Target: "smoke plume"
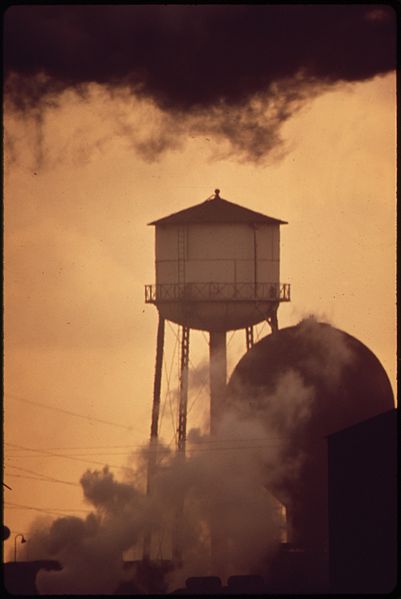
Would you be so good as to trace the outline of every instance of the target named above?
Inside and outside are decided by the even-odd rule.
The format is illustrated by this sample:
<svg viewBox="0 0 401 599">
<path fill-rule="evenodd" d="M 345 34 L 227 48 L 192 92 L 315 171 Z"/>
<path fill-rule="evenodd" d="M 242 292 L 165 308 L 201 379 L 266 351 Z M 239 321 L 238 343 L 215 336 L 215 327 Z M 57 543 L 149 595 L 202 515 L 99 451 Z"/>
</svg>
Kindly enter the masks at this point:
<svg viewBox="0 0 401 599">
<path fill-rule="evenodd" d="M 272 390 L 262 389 L 239 399 L 238 392 L 227 398 L 226 406 L 218 424 L 217 433 L 212 437 L 193 428 L 187 435 L 187 456 L 185 460 L 160 444 L 158 449 L 150 496 L 144 492 L 144 472 L 151 448 L 144 450 L 129 480 L 118 482 L 106 465 L 102 471 L 86 471 L 80 480 L 85 499 L 93 509 L 85 519 L 70 516 L 37 526 L 31 533 L 33 557 L 58 559 L 62 566 L 61 571 L 40 571 L 37 578 L 39 592 L 47 594 L 111 593 L 129 576 L 123 565 L 123 553 L 133 547 L 141 549 L 145 536 L 152 534 L 151 557 L 171 560 L 178 546 L 179 555 L 166 583 L 170 591 L 182 586 L 189 576 L 215 574 L 224 579 L 233 574 L 254 574 L 265 572 L 266 564 L 278 548 L 284 525 L 277 499 L 271 491 L 285 487 L 285 480 L 291 480 L 294 486 L 301 473 L 305 457 L 301 445 L 295 454 L 290 450 L 297 432 L 310 421 L 315 409 L 315 388 L 304 380 L 300 371 L 288 369 L 280 373 Z M 301 322 L 299 337 L 318 349 L 319 362 L 308 362 L 308 368 L 317 370 L 328 385 L 340 381 L 342 369 L 353 358 L 334 331 L 323 330 L 313 318 Z M 286 504 L 287 498 L 284 493 L 279 499 Z M 211 542 L 214 547 L 211 563 Z"/>
<path fill-rule="evenodd" d="M 149 100 L 164 115 L 166 124 L 173 122 L 177 125 L 174 142 L 181 133 L 211 135 L 228 141 L 232 151 L 248 159 L 258 160 L 278 146 L 280 126 L 310 97 L 336 83 L 363 81 L 395 69 L 395 19 L 391 7 L 382 5 L 150 5 L 88 6 L 78 5 L 42 6 L 16 6 L 9 8 L 5 16 L 4 55 L 6 101 L 17 111 L 38 113 L 56 105 L 66 90 L 72 90 L 84 99 L 89 96 L 95 84 L 114 95 L 122 93 Z M 164 144 L 145 147 L 145 153 L 155 156 L 166 148 Z"/>
</svg>

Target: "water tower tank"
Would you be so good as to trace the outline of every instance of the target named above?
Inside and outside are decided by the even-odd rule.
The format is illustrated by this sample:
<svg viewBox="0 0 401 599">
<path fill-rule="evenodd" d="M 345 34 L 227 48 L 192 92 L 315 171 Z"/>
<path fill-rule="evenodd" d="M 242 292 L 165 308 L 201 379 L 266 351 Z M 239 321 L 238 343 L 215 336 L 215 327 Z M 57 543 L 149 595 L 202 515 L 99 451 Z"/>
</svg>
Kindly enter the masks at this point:
<svg viewBox="0 0 401 599">
<path fill-rule="evenodd" d="M 236 407 L 242 412 L 257 418 L 259 423 L 265 423 L 267 433 L 280 441 L 281 455 L 277 477 L 270 482 L 270 488 L 287 507 L 292 529 L 292 540 L 304 546 L 326 548 L 328 533 L 327 508 L 327 436 L 394 408 L 393 392 L 387 375 L 377 357 L 361 342 L 352 336 L 329 325 L 307 319 L 298 325 L 282 329 L 264 338 L 245 354 L 236 367 L 229 382 L 226 402 L 230 402 L 232 409 Z M 288 402 L 302 402 L 302 388 L 311 390 L 309 396 L 310 402 L 305 404 L 306 411 L 292 410 Z M 288 373 L 292 373 L 287 380 L 287 384 L 280 396 L 277 391 L 279 384 Z M 299 391 L 293 385 L 298 381 Z M 291 468 L 298 463 L 299 470 Z"/>
<path fill-rule="evenodd" d="M 244 328 L 265 320 L 275 314 L 280 301 L 290 301 L 290 285 L 280 284 L 279 227 L 285 222 L 248 209 L 223 199 L 216 190 L 214 198 L 150 223 L 156 227 L 156 285 L 146 285 L 146 302 L 156 304 L 162 317 L 189 328 L 220 332 Z"/>
</svg>

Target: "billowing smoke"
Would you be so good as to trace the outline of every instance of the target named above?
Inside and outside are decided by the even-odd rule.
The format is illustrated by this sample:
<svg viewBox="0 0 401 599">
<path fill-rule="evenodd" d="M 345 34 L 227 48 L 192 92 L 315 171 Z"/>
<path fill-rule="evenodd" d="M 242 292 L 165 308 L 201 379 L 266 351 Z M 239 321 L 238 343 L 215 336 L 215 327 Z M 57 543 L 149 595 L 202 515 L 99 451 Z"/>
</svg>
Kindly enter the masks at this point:
<svg viewBox="0 0 401 599">
<path fill-rule="evenodd" d="M 84 519 L 74 516 L 61 517 L 44 526 L 43 522 L 34 526 L 31 532 L 31 543 L 32 557 L 57 559 L 63 567 L 60 571 L 39 571 L 36 584 L 40 594 L 112 594 L 120 582 L 128 577 L 123 567 L 122 553 L 138 541 L 139 536 L 153 524 L 150 505 L 146 503 L 146 497 L 132 485 L 115 480 L 106 466 L 102 471 L 88 471 L 82 476 L 81 481 L 85 499 L 94 507 L 93 511 Z"/>
<path fill-rule="evenodd" d="M 38 527 L 30 534 L 32 557 L 57 559 L 62 565 L 61 571 L 41 571 L 36 579 L 39 592 L 49 594 L 112 593 L 129 575 L 123 566 L 123 553 L 134 546 L 141 551 L 144 538 L 152 533 L 151 556 L 166 559 L 175 558 L 175 567 L 168 577 L 167 586 L 171 590 L 181 587 L 189 576 L 217 574 L 223 579 L 232 574 L 253 574 L 265 571 L 267 563 L 277 549 L 283 533 L 283 521 L 279 503 L 271 491 L 290 478 L 295 483 L 300 475 L 304 458 L 302 447 L 295 453 L 287 451 L 299 428 L 308 423 L 315 409 L 315 388 L 303 379 L 300 371 L 288 369 L 280 374 L 273 389 L 236 402 L 229 397 L 215 436 L 204 435 L 197 429 L 190 430 L 187 437 L 187 459 L 183 459 L 163 446 L 159 446 L 150 497 L 144 492 L 143 473 L 148 454 L 145 450 L 129 480 L 118 482 L 107 467 L 100 471 L 88 471 L 80 478 L 84 496 L 93 509 L 85 519 L 69 516 Z M 319 361 L 307 364 L 310 369 L 317 369 L 328 385 L 341 379 L 341 371 L 352 358 L 336 331 L 324 332 L 314 319 L 308 319 L 300 325 L 300 335 L 319 348 Z M 279 500 L 286 503 L 285 495 Z"/>
<path fill-rule="evenodd" d="M 309 316 L 301 321 L 295 335 L 295 342 L 302 343 L 305 348 L 305 358 L 299 365 L 309 376 L 313 376 L 317 380 L 322 381 L 325 386 L 332 388 L 340 383 L 344 367 L 352 362 L 353 358 L 353 353 L 342 334 L 339 330 L 332 327 L 321 327 L 314 316 Z"/>
<path fill-rule="evenodd" d="M 82 98 L 90 97 L 96 85 L 111 93 L 111 98 L 121 93 L 149 100 L 161 112 L 166 131 L 173 131 L 171 124 L 177 125 L 170 139 L 174 145 L 180 135 L 203 134 L 227 140 L 235 153 L 256 161 L 275 149 L 280 141 L 279 128 L 308 98 L 336 83 L 363 81 L 395 69 L 395 17 L 391 7 L 383 5 L 270 5 L 186 5 L 13 6 L 6 12 L 4 34 L 4 57 L 6 100 L 19 112 L 32 111 L 37 116 L 42 109 L 54 107 L 67 90 L 72 90 Z M 155 156 L 168 147 L 166 134 L 162 145 L 144 144 L 147 157 Z"/>
</svg>

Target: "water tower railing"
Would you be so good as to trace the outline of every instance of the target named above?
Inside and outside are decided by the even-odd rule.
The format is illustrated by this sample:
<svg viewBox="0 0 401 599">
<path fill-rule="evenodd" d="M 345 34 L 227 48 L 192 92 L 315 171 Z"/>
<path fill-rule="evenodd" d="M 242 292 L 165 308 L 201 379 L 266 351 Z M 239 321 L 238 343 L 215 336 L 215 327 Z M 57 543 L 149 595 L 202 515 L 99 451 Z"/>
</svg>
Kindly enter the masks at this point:
<svg viewBox="0 0 401 599">
<path fill-rule="evenodd" d="M 290 285 L 285 283 L 238 283 L 193 282 L 189 283 L 174 283 L 150 285 L 145 285 L 145 303 L 152 303 L 176 301 L 250 301 L 254 300 L 263 301 L 290 301 Z"/>
</svg>

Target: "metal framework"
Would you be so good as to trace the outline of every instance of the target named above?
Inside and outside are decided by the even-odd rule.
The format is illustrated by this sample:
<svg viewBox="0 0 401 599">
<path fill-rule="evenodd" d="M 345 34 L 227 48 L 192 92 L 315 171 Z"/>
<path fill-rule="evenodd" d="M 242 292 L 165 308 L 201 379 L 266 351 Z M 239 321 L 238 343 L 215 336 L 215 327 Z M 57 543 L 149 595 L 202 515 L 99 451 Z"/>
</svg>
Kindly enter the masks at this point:
<svg viewBox="0 0 401 599">
<path fill-rule="evenodd" d="M 184 326 L 182 327 L 181 350 L 181 357 L 180 394 L 179 412 L 178 425 L 178 451 L 185 456 L 186 433 L 187 413 L 188 387 L 188 376 L 189 354 L 189 327 Z"/>
<path fill-rule="evenodd" d="M 267 319 L 273 333 L 278 330 L 277 313 L 280 302 L 290 300 L 290 284 L 250 283 L 179 283 L 175 284 L 145 285 L 145 302 L 155 304 L 172 301 L 235 301 L 254 302 L 267 301 L 271 303 L 270 315 Z M 210 412 L 211 434 L 215 435 L 224 400 L 227 370 L 226 353 L 226 333 L 209 331 L 210 337 L 209 347 L 210 353 Z M 165 319 L 159 314 L 151 425 L 147 479 L 147 495 L 152 493 L 152 481 L 156 467 L 162 368 L 164 345 Z M 186 447 L 188 390 L 189 350 L 190 328 L 182 325 L 181 332 L 180 380 L 179 412 L 178 417 L 178 454 L 184 459 Z M 182 511 L 184 504 L 184 497 L 179 497 L 177 501 L 175 536 L 173 543 L 173 557 L 179 563 L 182 558 Z M 218 522 L 212 521 L 211 539 L 213 563 L 221 552 L 218 530 Z M 150 559 L 152 532 L 145 534 L 143 549 L 143 557 L 145 561 Z M 254 327 L 249 325 L 246 329 L 246 346 L 248 351 L 254 344 Z M 182 238 L 180 249 L 183 254 L 185 240 Z M 186 276 L 182 271 L 181 276 Z"/>
<path fill-rule="evenodd" d="M 262 301 L 283 302 L 290 301 L 290 284 L 282 283 L 236 283 L 193 282 L 189 283 L 177 283 L 165 284 L 145 285 L 145 303 L 155 303 L 181 300 L 190 301 L 250 301 L 255 300 Z"/>
<path fill-rule="evenodd" d="M 253 347 L 254 343 L 253 326 L 248 326 L 250 327 L 246 327 L 246 346 L 248 352 L 252 347 Z"/>
</svg>

